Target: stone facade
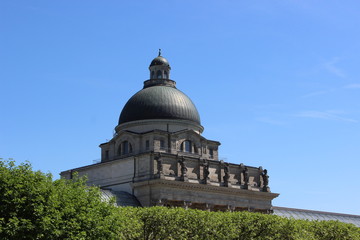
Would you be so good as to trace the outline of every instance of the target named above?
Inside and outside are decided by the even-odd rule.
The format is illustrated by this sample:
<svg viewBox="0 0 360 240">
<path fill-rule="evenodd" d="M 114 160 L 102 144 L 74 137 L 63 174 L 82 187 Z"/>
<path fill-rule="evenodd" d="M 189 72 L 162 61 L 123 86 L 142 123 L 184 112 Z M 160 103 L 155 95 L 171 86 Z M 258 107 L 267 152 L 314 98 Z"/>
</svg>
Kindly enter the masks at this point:
<svg viewBox="0 0 360 240">
<path fill-rule="evenodd" d="M 62 172 L 60 176 L 71 179 L 74 171 L 78 172 L 80 176 L 87 175 L 89 185 L 96 185 L 102 188 L 116 192 L 126 192 L 135 196 L 142 206 L 153 206 L 157 205 L 182 207 L 218 211 L 238 211 L 243 210 L 265 212 L 271 212 L 272 208 L 271 200 L 279 195 L 269 191 L 267 170 L 262 168 L 230 163 L 219 160 L 218 153 L 220 142 L 207 139 L 201 135 L 204 129 L 200 124 L 200 117 L 194 105 L 186 95 L 176 89 L 176 82 L 169 79 L 171 69 L 167 60 L 160 56 L 153 60 L 149 68 L 150 72 L 150 80 L 144 81 L 144 89 L 133 96 L 125 106 L 120 116 L 119 125 L 115 129 L 116 133 L 110 141 L 100 144 L 101 152 L 101 162 L 91 165 Z"/>
<path fill-rule="evenodd" d="M 98 186 L 115 191 L 125 191 L 134 194 L 143 206 L 165 205 L 166 206 L 183 206 L 193 208 L 220 210 L 248 210 L 266 212 L 271 211 L 271 200 L 279 195 L 271 193 L 269 188 L 264 188 L 263 171 L 261 167 L 257 168 L 243 165 L 244 164 L 234 164 L 187 155 L 151 151 L 135 155 L 117 159 L 63 172 L 61 175 L 66 178 L 71 178 L 71 173 L 75 171 L 82 175 L 87 175 L 89 179 L 89 184 Z"/>
</svg>

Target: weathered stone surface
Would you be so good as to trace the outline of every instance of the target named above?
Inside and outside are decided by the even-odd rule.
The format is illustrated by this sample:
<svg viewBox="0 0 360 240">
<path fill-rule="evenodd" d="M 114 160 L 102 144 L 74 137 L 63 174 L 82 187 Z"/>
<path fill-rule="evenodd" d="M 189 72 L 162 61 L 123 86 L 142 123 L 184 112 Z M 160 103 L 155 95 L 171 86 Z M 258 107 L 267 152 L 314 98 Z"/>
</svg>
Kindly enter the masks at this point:
<svg viewBox="0 0 360 240">
<path fill-rule="evenodd" d="M 138 92 L 126 106 L 115 129 L 115 134 L 111 140 L 100 145 L 101 151 L 101 162 L 91 165 L 62 172 L 61 176 L 65 178 L 71 178 L 74 171 L 79 172 L 80 175 L 88 175 L 88 185 L 97 185 L 110 191 L 124 191 L 135 196 L 140 202 L 142 206 L 152 206 L 156 205 L 169 206 L 175 206 L 208 210 L 233 211 L 247 210 L 260 211 L 270 211 L 272 199 L 279 195 L 270 192 L 267 171 L 242 164 L 235 164 L 219 161 L 218 149 L 220 142 L 207 139 L 202 136 L 203 129 L 195 106 L 187 96 L 175 88 L 176 82 L 170 79 L 170 66 L 157 61 L 150 66 L 150 79 L 144 82 L 144 89 Z M 130 107 L 133 102 L 137 107 Z"/>
</svg>

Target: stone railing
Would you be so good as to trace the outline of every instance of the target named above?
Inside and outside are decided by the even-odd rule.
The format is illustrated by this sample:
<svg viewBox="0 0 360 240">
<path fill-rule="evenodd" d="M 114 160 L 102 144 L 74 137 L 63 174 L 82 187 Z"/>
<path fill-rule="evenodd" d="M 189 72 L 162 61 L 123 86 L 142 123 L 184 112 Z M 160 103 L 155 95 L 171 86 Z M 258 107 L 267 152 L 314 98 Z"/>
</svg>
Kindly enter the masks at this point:
<svg viewBox="0 0 360 240">
<path fill-rule="evenodd" d="M 179 181 L 202 184 L 224 187 L 243 189 L 257 191 L 270 192 L 267 170 L 260 167 L 252 167 L 241 164 L 236 164 L 213 160 L 199 158 L 188 156 L 182 156 L 171 154 L 160 153 L 155 153 L 152 158 L 153 160 L 153 173 L 154 178 L 159 178 L 169 180 Z"/>
</svg>

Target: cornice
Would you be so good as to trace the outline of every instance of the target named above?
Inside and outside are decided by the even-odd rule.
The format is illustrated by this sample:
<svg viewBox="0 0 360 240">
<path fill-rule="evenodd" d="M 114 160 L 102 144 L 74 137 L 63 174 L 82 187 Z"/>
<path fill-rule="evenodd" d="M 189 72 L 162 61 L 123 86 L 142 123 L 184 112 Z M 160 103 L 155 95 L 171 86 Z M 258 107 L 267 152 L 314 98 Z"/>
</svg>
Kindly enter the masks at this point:
<svg viewBox="0 0 360 240">
<path fill-rule="evenodd" d="M 154 179 L 150 180 L 132 183 L 133 187 L 140 187 L 148 185 L 150 186 L 159 185 L 163 187 L 168 187 L 173 189 L 175 188 L 180 189 L 193 190 L 207 192 L 222 194 L 228 194 L 236 196 L 245 196 L 255 198 L 261 200 L 267 199 L 268 200 L 272 200 L 280 195 L 277 193 L 264 192 L 254 191 L 244 189 L 240 189 L 228 187 L 215 186 L 204 184 L 192 183 L 188 182 L 176 181 L 160 179 Z"/>
</svg>

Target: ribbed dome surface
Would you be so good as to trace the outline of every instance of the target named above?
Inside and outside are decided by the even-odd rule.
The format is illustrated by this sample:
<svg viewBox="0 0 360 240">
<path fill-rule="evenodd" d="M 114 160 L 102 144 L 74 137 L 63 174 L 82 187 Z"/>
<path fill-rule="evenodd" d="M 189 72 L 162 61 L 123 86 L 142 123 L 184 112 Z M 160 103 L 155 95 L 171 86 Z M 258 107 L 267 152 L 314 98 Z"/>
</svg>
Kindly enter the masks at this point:
<svg viewBox="0 0 360 240">
<path fill-rule="evenodd" d="M 174 119 L 189 120 L 200 124 L 200 116 L 193 102 L 185 94 L 173 87 L 161 86 L 154 86 L 152 87 L 145 88 L 138 92 L 130 98 L 124 107 L 120 115 L 119 124 L 138 120 L 157 119 Z"/>
</svg>

